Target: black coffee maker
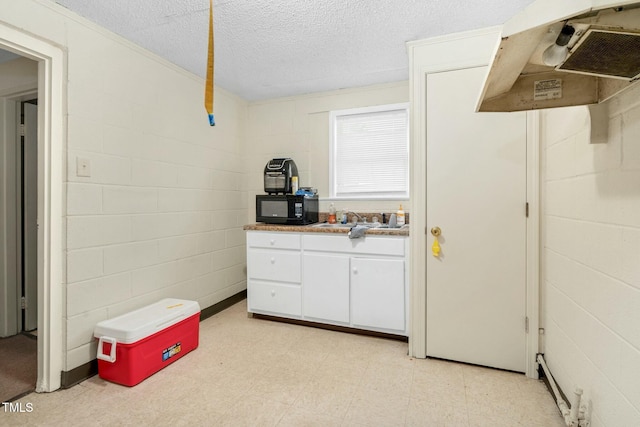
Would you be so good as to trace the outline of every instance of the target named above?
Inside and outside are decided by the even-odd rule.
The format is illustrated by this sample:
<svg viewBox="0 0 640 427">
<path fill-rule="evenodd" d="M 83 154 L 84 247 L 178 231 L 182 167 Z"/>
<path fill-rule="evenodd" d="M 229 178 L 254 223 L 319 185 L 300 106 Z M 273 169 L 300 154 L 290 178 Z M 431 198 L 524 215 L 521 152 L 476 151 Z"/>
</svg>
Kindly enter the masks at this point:
<svg viewBox="0 0 640 427">
<path fill-rule="evenodd" d="M 293 180 L 298 180 L 298 171 L 295 162 L 290 158 L 274 158 L 268 162 L 264 169 L 264 191 L 268 194 L 288 194 L 292 193 L 294 186 Z"/>
</svg>

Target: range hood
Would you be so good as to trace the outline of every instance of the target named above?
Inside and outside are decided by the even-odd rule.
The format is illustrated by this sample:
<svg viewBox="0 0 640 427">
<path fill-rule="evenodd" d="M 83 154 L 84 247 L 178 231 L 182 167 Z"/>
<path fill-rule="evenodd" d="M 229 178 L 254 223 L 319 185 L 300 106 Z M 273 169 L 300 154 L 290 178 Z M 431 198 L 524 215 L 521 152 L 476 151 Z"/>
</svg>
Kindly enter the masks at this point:
<svg viewBox="0 0 640 427">
<path fill-rule="evenodd" d="M 478 102 L 477 111 L 496 112 L 529 110 L 601 103 L 640 81 L 640 5 L 639 1 L 583 0 L 560 1 L 556 0 L 537 0 L 505 24 Z M 552 58 L 551 46 L 559 52 L 559 56 Z"/>
</svg>

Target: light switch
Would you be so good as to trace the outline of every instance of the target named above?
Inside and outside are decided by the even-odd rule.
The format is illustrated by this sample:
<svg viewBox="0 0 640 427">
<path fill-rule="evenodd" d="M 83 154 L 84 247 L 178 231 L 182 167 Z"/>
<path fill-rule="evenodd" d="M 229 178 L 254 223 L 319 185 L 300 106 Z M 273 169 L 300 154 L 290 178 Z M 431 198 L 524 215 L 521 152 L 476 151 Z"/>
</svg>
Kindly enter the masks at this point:
<svg viewBox="0 0 640 427">
<path fill-rule="evenodd" d="M 86 158 L 77 157 L 77 165 L 76 175 L 79 177 L 90 177 L 91 175 L 90 160 Z"/>
</svg>

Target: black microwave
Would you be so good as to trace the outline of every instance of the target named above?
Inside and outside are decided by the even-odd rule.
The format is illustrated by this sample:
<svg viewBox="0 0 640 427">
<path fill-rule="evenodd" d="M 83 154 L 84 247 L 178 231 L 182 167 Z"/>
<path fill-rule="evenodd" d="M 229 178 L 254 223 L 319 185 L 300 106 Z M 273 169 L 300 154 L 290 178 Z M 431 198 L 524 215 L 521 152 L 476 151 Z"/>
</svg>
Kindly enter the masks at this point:
<svg viewBox="0 0 640 427">
<path fill-rule="evenodd" d="M 310 224 L 318 222 L 318 208 L 319 204 L 317 195 L 312 196 L 306 195 L 256 195 L 256 221 L 266 223 L 274 224 L 303 225 Z"/>
</svg>

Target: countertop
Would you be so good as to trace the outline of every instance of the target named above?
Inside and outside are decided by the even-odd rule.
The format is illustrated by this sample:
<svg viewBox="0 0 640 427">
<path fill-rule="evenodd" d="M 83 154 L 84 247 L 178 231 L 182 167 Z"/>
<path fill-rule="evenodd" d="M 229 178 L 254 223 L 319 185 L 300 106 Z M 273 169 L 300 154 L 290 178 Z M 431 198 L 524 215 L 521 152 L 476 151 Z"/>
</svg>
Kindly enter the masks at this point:
<svg viewBox="0 0 640 427">
<path fill-rule="evenodd" d="M 244 230 L 256 231 L 289 232 L 314 233 L 322 233 L 345 234 L 349 233 L 349 227 L 339 227 L 333 228 L 329 227 L 325 228 L 321 227 L 313 227 L 317 224 L 303 225 L 289 225 L 271 224 L 257 223 L 255 224 L 248 224 L 243 227 Z M 374 235 L 405 236 L 409 236 L 409 226 L 391 229 L 387 228 L 371 228 L 365 231 L 365 235 Z"/>
</svg>

